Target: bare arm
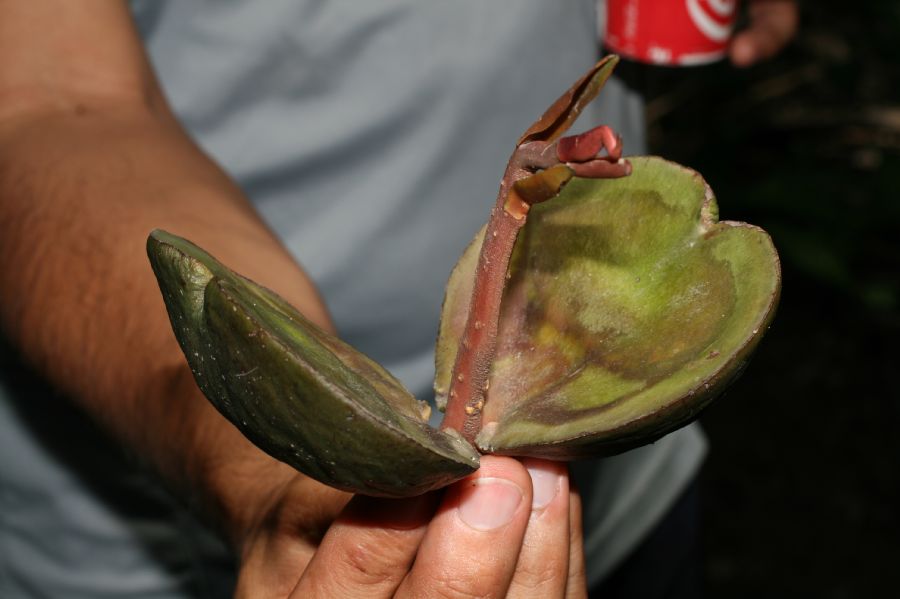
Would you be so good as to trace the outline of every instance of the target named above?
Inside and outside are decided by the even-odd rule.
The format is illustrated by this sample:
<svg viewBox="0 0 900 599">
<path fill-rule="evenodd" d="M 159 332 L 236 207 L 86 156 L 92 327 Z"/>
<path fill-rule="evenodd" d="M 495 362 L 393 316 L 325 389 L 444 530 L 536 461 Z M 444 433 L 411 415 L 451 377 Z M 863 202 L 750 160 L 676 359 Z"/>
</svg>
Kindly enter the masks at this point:
<svg viewBox="0 0 900 599">
<path fill-rule="evenodd" d="M 320 325 L 330 326 L 328 315 L 308 279 L 256 215 L 238 188 L 193 144 L 170 113 L 146 59 L 124 3 L 107 0 L 26 2 L 0 1 L 0 194 L 0 324 L 4 333 L 40 371 L 184 490 L 199 495 L 206 506 L 215 505 L 232 536 L 238 539 L 249 525 L 248 494 L 260 494 L 259 478 L 248 473 L 270 469 L 274 485 L 294 472 L 259 452 L 216 413 L 197 390 L 173 336 L 143 248 L 147 234 L 155 227 L 167 228 L 208 247 L 227 262 L 280 293 Z"/>
</svg>

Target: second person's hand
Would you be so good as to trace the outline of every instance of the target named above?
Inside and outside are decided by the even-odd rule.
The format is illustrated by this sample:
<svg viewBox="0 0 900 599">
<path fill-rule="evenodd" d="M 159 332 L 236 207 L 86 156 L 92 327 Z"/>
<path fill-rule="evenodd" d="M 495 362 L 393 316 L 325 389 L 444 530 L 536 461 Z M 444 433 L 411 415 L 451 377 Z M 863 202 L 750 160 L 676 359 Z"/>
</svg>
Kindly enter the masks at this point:
<svg viewBox="0 0 900 599">
<path fill-rule="evenodd" d="M 750 22 L 746 28 L 736 33 L 729 49 L 729 54 L 732 64 L 739 67 L 748 67 L 773 56 L 784 48 L 796 33 L 799 20 L 799 10 L 795 0 L 752 0 L 749 4 L 748 10 Z"/>
</svg>

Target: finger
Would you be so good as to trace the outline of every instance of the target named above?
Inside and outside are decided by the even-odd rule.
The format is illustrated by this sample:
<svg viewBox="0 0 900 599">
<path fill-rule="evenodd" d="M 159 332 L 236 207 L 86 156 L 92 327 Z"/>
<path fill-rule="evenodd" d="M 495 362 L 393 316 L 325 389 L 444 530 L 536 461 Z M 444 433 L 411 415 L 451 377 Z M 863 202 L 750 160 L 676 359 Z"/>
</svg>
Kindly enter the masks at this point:
<svg viewBox="0 0 900 599">
<path fill-rule="evenodd" d="M 749 7 L 750 23 L 747 29 L 737 34 L 733 40 L 729 52 L 732 63 L 736 66 L 745 67 L 755 64 L 774 55 L 782 49 L 796 33 L 799 17 L 797 5 L 793 0 L 755 0 Z"/>
<path fill-rule="evenodd" d="M 531 514 L 508 597 L 513 598 L 562 598 L 566 590 L 569 567 L 570 541 L 569 486 L 567 466 L 563 463 L 527 458 L 524 463 L 532 479 L 533 495 Z"/>
<path fill-rule="evenodd" d="M 284 538 L 265 542 L 259 548 L 255 548 L 242 557 L 234 592 L 235 599 L 258 597 L 263 590 L 273 597 L 284 597 L 289 595 L 296 584 L 302 571 L 314 555 L 315 547 L 303 541 L 298 541 L 294 538 Z"/>
<path fill-rule="evenodd" d="M 583 539 L 582 506 L 580 495 L 575 487 L 570 484 L 569 499 L 570 535 L 569 566 L 565 599 L 587 599 L 588 595 L 587 589 Z"/>
<path fill-rule="evenodd" d="M 438 499 L 437 493 L 406 499 L 384 499 L 356 496 L 330 527 L 292 594 L 291 598 L 349 598 L 362 597 L 373 599 L 391 597 L 406 575 L 412 565 L 419 545 L 426 531 Z"/>
<path fill-rule="evenodd" d="M 430 598 L 463 597 L 504 598 L 513 575 L 531 509 L 531 484 L 529 475 L 521 463 L 513 459 L 494 456 L 483 456 L 479 471 L 450 487 L 422 542 L 414 566 L 396 595 L 403 598 Z"/>
<path fill-rule="evenodd" d="M 297 473 L 292 481 L 288 483 L 282 495 L 274 501 L 266 516 L 253 531 L 242 547 L 235 597 L 257 597 L 263 594 L 274 597 L 288 597 L 331 524 L 351 498 L 350 494 L 330 488 Z"/>
</svg>

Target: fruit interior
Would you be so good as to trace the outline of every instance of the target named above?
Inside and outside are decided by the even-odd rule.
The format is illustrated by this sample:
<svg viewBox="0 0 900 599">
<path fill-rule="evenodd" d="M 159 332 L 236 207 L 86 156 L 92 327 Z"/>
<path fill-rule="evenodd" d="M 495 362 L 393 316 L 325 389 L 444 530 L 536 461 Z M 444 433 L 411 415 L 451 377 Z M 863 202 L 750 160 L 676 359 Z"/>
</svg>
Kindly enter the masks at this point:
<svg viewBox="0 0 900 599">
<path fill-rule="evenodd" d="M 770 320 L 779 290 L 778 258 L 770 239 L 762 229 L 742 223 L 717 222 L 717 206 L 709 188 L 696 172 L 655 157 L 632 158 L 633 175 L 621 179 L 573 180 L 558 198 L 534 207 L 516 245 L 502 307 L 498 351 L 493 366 L 478 446 L 484 452 L 570 457 L 619 451 L 649 441 L 688 421 L 738 373 Z M 483 229 L 461 258 L 448 284 L 437 351 L 435 390 L 443 404 L 465 319 Z"/>
</svg>

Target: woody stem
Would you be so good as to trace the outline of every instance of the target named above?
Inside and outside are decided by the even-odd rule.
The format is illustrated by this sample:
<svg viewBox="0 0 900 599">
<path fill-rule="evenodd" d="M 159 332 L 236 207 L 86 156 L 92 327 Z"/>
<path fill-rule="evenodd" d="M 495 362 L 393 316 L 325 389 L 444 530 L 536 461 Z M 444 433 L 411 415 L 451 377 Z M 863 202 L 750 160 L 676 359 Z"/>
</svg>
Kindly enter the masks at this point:
<svg viewBox="0 0 900 599">
<path fill-rule="evenodd" d="M 497 200 L 489 218 L 479 257 L 467 320 L 453 369 L 445 415 L 440 428 L 454 428 L 472 443 L 480 429 L 491 367 L 496 351 L 501 301 L 507 278 L 508 267 L 517 235 L 525 223 L 529 205 L 517 197 L 514 185 L 516 181 L 532 174 L 535 167 L 544 167 L 536 159 L 544 148 L 531 143 L 516 149 L 502 180 Z M 551 158 L 542 159 L 549 164 L 556 161 L 554 147 Z"/>
<path fill-rule="evenodd" d="M 621 158 L 621 140 L 609 127 L 599 126 L 581 134 L 562 138 L 557 142 L 534 140 L 519 144 L 510 160 L 502 181 L 496 204 L 492 209 L 479 256 L 467 319 L 453 368 L 445 416 L 441 428 L 454 428 L 472 443 L 480 430 L 492 364 L 496 353 L 501 303 L 511 256 L 518 233 L 524 225 L 531 205 L 556 197 L 574 175 L 592 178 L 612 178 L 626 176 L 632 171 L 629 163 Z M 598 156 L 602 149 L 607 149 L 608 156 Z"/>
</svg>

